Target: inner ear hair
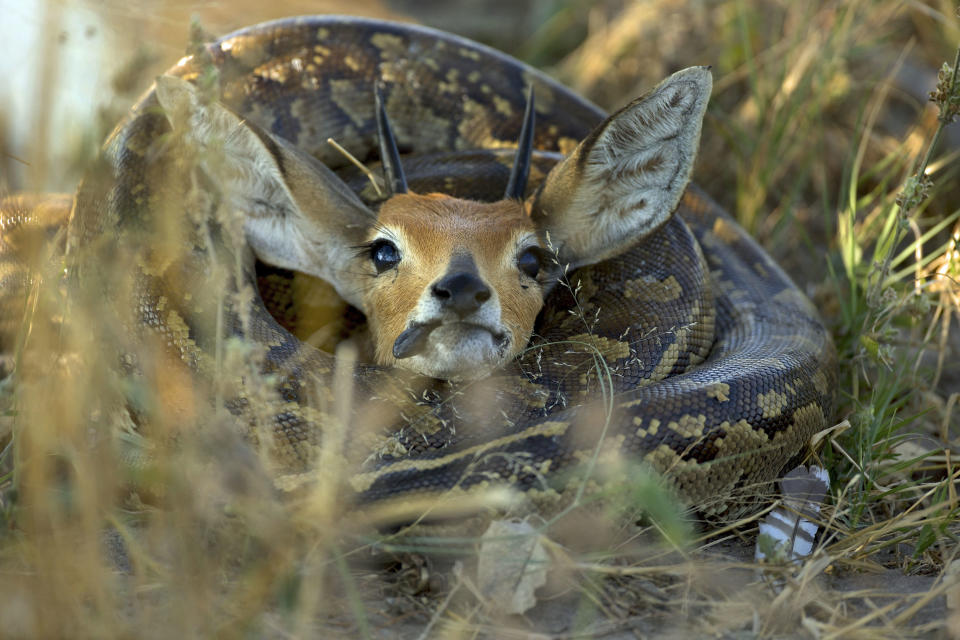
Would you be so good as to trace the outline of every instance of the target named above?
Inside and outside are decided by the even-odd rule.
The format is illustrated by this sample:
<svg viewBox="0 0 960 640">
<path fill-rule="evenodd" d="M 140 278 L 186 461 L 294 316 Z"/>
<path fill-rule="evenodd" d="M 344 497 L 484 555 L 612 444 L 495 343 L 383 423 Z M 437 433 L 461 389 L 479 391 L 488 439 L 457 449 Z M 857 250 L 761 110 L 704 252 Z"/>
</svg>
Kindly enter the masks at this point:
<svg viewBox="0 0 960 640">
<path fill-rule="evenodd" d="M 533 197 L 530 215 L 543 234 L 548 231 L 561 263 L 574 267 L 595 263 L 619 254 L 664 224 L 673 213 L 689 181 L 699 142 L 702 122 L 712 85 L 712 78 L 708 67 L 692 67 L 675 73 L 653 89 L 609 117 L 588 135 L 573 152 L 552 170 Z"/>
</svg>

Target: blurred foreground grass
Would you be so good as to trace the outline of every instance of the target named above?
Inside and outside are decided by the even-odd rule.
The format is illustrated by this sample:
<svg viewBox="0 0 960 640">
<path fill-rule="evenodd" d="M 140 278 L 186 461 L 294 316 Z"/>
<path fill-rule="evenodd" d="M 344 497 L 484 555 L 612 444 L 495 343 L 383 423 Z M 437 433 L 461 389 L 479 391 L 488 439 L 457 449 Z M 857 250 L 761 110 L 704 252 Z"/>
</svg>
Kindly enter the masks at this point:
<svg viewBox="0 0 960 640">
<path fill-rule="evenodd" d="M 836 1 L 608 2 L 540 2 L 518 9 L 536 27 L 510 51 L 532 61 L 603 106 L 615 109 L 679 67 L 712 63 L 716 84 L 695 179 L 763 242 L 813 298 L 834 332 L 841 358 L 840 420 L 845 427 L 828 434 L 821 456 L 834 477 L 834 496 L 823 514 L 825 531 L 817 554 L 801 567 L 770 570 L 787 586 L 778 592 L 751 576 L 717 579 L 737 570 L 728 557 L 711 557 L 712 547 L 752 534 L 749 524 L 709 534 L 678 550 L 618 524 L 579 523 L 593 539 L 590 554 L 572 547 L 554 553 L 558 569 L 550 592 L 574 598 L 569 625 L 587 635 L 639 615 L 650 632 L 768 635 L 801 627 L 811 636 L 920 634 L 944 629 L 947 617 L 922 613 L 955 584 L 948 570 L 958 549 L 954 453 L 960 421 L 957 317 L 960 306 L 958 125 L 945 129 L 926 164 L 922 190 L 903 191 L 929 149 L 940 113 L 928 100 L 943 62 L 953 62 L 960 24 L 954 2 Z M 35 321 L 16 360 L 17 382 L 0 390 L 0 635 L 13 637 L 226 635 L 351 637 L 397 633 L 466 637 L 502 637 L 522 620 L 506 620 L 477 601 L 465 571 L 432 571 L 415 556 L 403 556 L 387 575 L 356 564 L 371 553 L 367 539 L 349 536 L 350 515 L 336 503 L 336 478 L 299 504 L 277 504 L 262 466 L 237 441 L 224 415 L 197 402 L 190 419 L 206 426 L 191 446 L 155 452 L 158 463 L 142 470 L 125 465 L 124 447 L 90 432 L 90 416 L 100 416 L 120 389 L 95 340 L 111 330 L 94 314 L 73 318 L 72 355 L 56 359 L 63 336 L 58 327 Z M 177 59 L 131 45 L 103 117 L 91 123 L 65 169 L 38 160 L 31 168 L 58 173 L 66 190 L 92 156 L 94 144 L 154 74 Z M 823 598 L 814 576 L 885 570 L 936 577 L 917 593 L 903 593 L 871 609 L 856 592 Z M 48 183 L 38 178 L 13 181 L 15 159 L 55 157 L 40 146 L 3 154 L 7 190 Z M 162 27 L 186 37 L 187 22 L 173 16 L 182 4 L 158 4 Z M 27 306 L 57 312 L 56 286 L 35 287 Z M 269 17 L 208 3 L 196 9 L 220 11 L 239 26 Z M 399 15 L 412 8 L 362 5 L 368 15 Z M 175 379 L 164 379 L 164 392 L 190 393 Z M 163 487 L 163 496 L 130 491 L 136 485 Z M 118 26 L 137 19 L 112 6 Z M 143 447 L 132 424 L 121 437 Z M 547 628 L 550 616 L 530 617 L 534 628 Z M 270 11 L 305 12 L 303 5 L 279 6 Z M 469 5 L 465 5 L 462 32 L 470 36 Z M 671 619 L 674 611 L 686 611 L 689 620 Z M 429 12 L 413 17 L 430 25 Z"/>
</svg>

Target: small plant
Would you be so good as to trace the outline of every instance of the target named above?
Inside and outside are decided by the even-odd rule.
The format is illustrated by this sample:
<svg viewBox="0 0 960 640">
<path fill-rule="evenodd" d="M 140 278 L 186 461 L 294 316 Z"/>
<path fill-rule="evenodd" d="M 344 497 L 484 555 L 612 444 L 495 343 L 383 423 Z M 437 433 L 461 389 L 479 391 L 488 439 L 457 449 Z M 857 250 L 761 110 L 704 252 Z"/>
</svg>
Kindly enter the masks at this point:
<svg viewBox="0 0 960 640">
<path fill-rule="evenodd" d="M 956 314 L 956 281 L 949 276 L 957 271 L 955 241 L 949 238 L 931 252 L 927 248 L 939 234 L 955 235 L 960 209 L 937 220 L 923 218 L 932 197 L 939 192 L 930 166 L 943 130 L 956 118 L 960 89 L 953 71 L 960 59 L 960 49 L 953 67 L 945 64 L 931 97 L 939 111 L 938 124 L 922 156 L 908 170 L 909 174 L 897 188 L 891 176 L 905 164 L 889 158 L 883 172 L 872 176 L 881 186 L 864 196 L 858 195 L 862 179 L 858 156 L 849 177 L 847 205 L 840 209 L 839 235 L 843 274 L 836 277 L 841 314 L 837 334 L 841 362 L 846 362 L 844 392 L 851 413 L 852 431 L 835 443 L 836 462 L 849 464 L 858 489 L 847 494 L 848 525 L 855 527 L 880 515 L 869 511 L 874 505 L 910 503 L 921 489 L 914 483 L 891 485 L 895 477 L 903 477 L 906 461 L 898 448 L 911 430 L 918 428 L 927 412 L 917 395 L 918 389 L 934 389 L 943 363 L 938 364 L 933 375 L 919 364 L 934 335 L 944 350 L 951 317 Z M 942 169 L 943 181 L 954 172 L 948 168 Z M 908 462 L 920 464 L 929 454 Z M 929 539 L 919 546 L 921 551 L 930 545 Z"/>
</svg>

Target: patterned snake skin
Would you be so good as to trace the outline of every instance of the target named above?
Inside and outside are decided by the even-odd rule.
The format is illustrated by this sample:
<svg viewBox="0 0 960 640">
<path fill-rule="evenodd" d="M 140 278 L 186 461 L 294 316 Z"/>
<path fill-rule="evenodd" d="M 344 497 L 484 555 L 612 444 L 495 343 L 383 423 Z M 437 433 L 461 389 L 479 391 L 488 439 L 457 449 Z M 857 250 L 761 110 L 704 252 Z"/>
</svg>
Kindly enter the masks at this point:
<svg viewBox="0 0 960 640">
<path fill-rule="evenodd" d="M 241 269 L 229 277 L 231 291 L 243 292 L 259 281 L 261 293 L 227 305 L 216 333 L 196 274 L 208 274 L 215 252 L 197 238 L 211 236 L 230 261 L 235 252 L 217 233 L 222 220 L 179 210 L 190 190 L 168 176 L 185 174 L 169 152 L 170 127 L 151 91 L 107 141 L 101 161 L 79 189 L 67 249 L 76 256 L 93 247 L 96 260 L 121 249 L 137 256 L 136 319 L 147 335 L 158 335 L 200 379 L 216 370 L 218 339 L 233 334 L 264 348 L 260 368 L 273 376 L 273 394 L 242 385 L 225 402 L 261 442 L 269 430 L 282 484 L 294 485 L 335 441 L 324 435 L 338 416 L 347 416 L 339 450 L 350 465 L 350 503 L 367 504 L 461 495 L 506 484 L 535 506 L 564 503 L 570 488 L 603 471 L 607 482 L 626 480 L 633 462 L 643 461 L 662 475 L 683 500 L 707 513 L 720 513 L 777 477 L 832 418 L 836 369 L 833 345 L 810 302 L 761 248 L 701 191 L 691 184 L 672 221 L 621 257 L 574 272 L 548 297 L 529 350 L 512 366 L 476 384 L 456 384 L 414 379 L 376 367 L 358 366 L 351 377 L 353 406 L 335 408 L 334 358 L 295 338 L 296 305 L 282 289 L 292 275 L 263 265 Z M 168 73 L 199 83 L 216 77 L 221 101 L 233 111 L 326 163 L 374 208 L 378 199 L 366 178 L 326 142 L 329 136 L 379 173 L 372 87 L 380 80 L 411 189 L 495 201 L 504 190 L 529 83 L 535 86 L 537 102 L 536 152 L 529 190 L 606 115 L 531 67 L 481 45 L 431 29 L 364 19 L 325 16 L 282 20 L 239 30 L 180 63 Z M 184 231 L 171 259 L 148 240 L 159 227 L 184 215 Z"/>
</svg>

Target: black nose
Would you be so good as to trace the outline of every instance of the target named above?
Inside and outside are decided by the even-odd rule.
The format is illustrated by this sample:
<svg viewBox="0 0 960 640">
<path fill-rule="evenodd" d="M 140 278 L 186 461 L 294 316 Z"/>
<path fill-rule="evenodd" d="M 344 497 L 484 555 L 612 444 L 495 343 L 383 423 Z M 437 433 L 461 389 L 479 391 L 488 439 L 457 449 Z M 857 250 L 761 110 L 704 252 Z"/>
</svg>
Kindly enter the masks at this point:
<svg viewBox="0 0 960 640">
<path fill-rule="evenodd" d="M 432 293 L 440 302 L 443 307 L 451 310 L 463 317 L 479 309 L 481 305 L 491 297 L 491 292 L 485 284 L 475 273 L 461 272 L 448 275 L 432 286 Z"/>
</svg>

